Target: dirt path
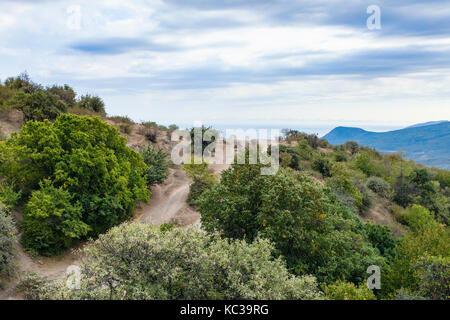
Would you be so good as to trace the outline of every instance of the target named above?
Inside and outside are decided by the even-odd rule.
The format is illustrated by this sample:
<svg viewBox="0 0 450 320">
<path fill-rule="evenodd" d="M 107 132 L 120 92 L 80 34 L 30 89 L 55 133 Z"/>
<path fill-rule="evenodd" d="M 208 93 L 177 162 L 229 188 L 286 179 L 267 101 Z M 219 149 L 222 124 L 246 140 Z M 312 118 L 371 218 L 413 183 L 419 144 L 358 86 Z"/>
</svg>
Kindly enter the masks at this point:
<svg viewBox="0 0 450 320">
<path fill-rule="evenodd" d="M 162 184 L 152 187 L 152 195 L 149 204 L 141 203 L 139 208 L 135 210 L 136 221 L 158 225 L 169 222 L 182 226 L 194 225 L 200 228 L 200 214 L 187 204 L 187 198 L 189 194 L 189 188 L 191 181 L 182 168 L 182 166 L 173 166 L 170 170 L 168 179 Z M 72 250 L 59 257 L 53 258 L 39 257 L 33 258 L 23 250 L 19 242 L 17 246 L 18 252 L 18 273 L 33 272 L 51 279 L 57 279 L 62 277 L 69 266 L 78 264 L 78 255 Z M 13 291 L 19 280 L 16 278 L 7 283 L 4 289 L 0 291 L 0 300 L 5 299 L 23 299 Z M 210 165 L 211 170 L 219 177 L 222 170 L 226 169 L 230 165 Z"/>
</svg>

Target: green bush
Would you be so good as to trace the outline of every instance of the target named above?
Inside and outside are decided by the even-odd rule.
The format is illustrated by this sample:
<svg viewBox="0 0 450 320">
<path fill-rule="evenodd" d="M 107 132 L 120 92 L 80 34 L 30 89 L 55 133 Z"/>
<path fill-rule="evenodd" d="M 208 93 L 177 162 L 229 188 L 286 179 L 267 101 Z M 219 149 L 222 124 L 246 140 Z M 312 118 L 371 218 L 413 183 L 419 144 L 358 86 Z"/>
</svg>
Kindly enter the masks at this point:
<svg viewBox="0 0 450 320">
<path fill-rule="evenodd" d="M 450 256 L 441 257 L 443 256 L 428 256 L 423 258 L 414 266 L 419 270 L 420 280 L 418 294 L 426 298 L 433 300 L 450 300 Z"/>
<path fill-rule="evenodd" d="M 30 273 L 26 273 L 22 275 L 20 280 L 18 284 L 16 285 L 15 290 L 18 293 L 22 294 L 25 299 L 30 300 L 38 300 L 42 298 L 51 290 L 51 286 L 47 279 L 38 275 L 38 274 L 32 272 Z"/>
<path fill-rule="evenodd" d="M 22 238 L 22 245 L 33 253 L 39 253 L 45 255 L 54 255 L 69 247 L 74 239 L 79 239 L 87 235 L 90 229 L 88 225 L 82 221 L 82 208 L 78 201 L 74 203 L 73 196 L 66 190 L 62 187 L 56 188 L 50 184 L 50 181 L 46 180 L 41 183 L 40 189 L 33 192 L 32 195 L 25 208 L 23 225 L 24 231 Z"/>
<path fill-rule="evenodd" d="M 337 281 L 333 283 L 324 287 L 324 291 L 326 298 L 333 300 L 376 300 L 376 298 L 372 291 L 368 289 L 365 283 L 362 283 L 358 286 L 352 283 L 343 281 Z"/>
<path fill-rule="evenodd" d="M 379 177 L 370 177 L 367 181 L 366 186 L 371 190 L 380 196 L 385 198 L 389 198 L 391 192 L 391 188 L 389 184 L 383 179 Z"/>
<path fill-rule="evenodd" d="M 14 272 L 16 265 L 16 253 L 15 240 L 17 232 L 13 219 L 9 210 L 0 202 L 0 287 L 2 284 L 2 280 L 6 279 L 14 274 Z"/>
<path fill-rule="evenodd" d="M 67 107 L 65 103 L 60 100 L 58 96 L 46 91 L 40 90 L 29 94 L 30 93 L 18 92 L 8 103 L 11 108 L 15 108 L 22 111 L 24 116 L 25 121 L 35 120 L 36 121 L 42 121 L 45 119 L 54 120 L 61 114 L 67 111 Z"/>
<path fill-rule="evenodd" d="M 78 220 L 78 215 L 81 214 L 82 222 L 89 226 L 90 230 L 87 236 L 95 236 L 131 217 L 136 201 L 148 201 L 149 193 L 144 175 L 147 167 L 139 153 L 126 146 L 126 139 L 120 136 L 116 128 L 105 123 L 98 117 L 91 117 L 63 114 L 52 123 L 47 120 L 43 122 L 28 122 L 22 127 L 21 132 L 0 145 L 0 173 L 9 181 L 15 181 L 27 198 L 33 191 L 32 201 L 27 207 L 27 221 L 24 234 L 39 235 L 37 239 L 25 238 L 26 248 L 47 254 L 67 246 L 70 238 L 77 238 L 84 234 L 86 229 Z M 70 223 L 63 225 L 55 225 L 52 221 L 64 218 L 67 214 Z M 57 217 L 68 201 L 71 205 L 63 217 Z M 58 244 L 54 236 L 64 234 L 64 241 Z M 61 202 L 59 207 L 48 203 L 59 198 Z M 51 211 L 41 214 L 40 205 Z M 51 185 L 43 184 L 44 180 L 49 180 Z M 49 186 L 45 191 L 40 189 Z M 45 231 L 46 236 L 40 234 Z"/>
<path fill-rule="evenodd" d="M 395 252 L 396 241 L 393 237 L 391 232 L 387 226 L 384 226 L 374 223 L 369 222 L 364 224 L 364 228 L 367 234 L 368 238 L 372 245 L 380 251 L 381 255 L 387 258 L 390 258 L 394 256 Z"/>
<path fill-rule="evenodd" d="M 76 103 L 76 94 L 75 92 L 70 86 L 66 85 L 62 86 L 54 85 L 52 87 L 48 87 L 46 91 L 59 97 L 59 99 L 65 103 L 67 107 L 74 107 Z"/>
<path fill-rule="evenodd" d="M 330 177 L 331 175 L 332 162 L 323 154 L 321 154 L 321 155 L 313 160 L 311 165 L 313 169 L 319 172 L 324 176 L 322 177 Z"/>
<path fill-rule="evenodd" d="M 19 200 L 21 196 L 21 192 L 17 192 L 15 191 L 13 186 L 4 181 L 0 183 L 0 202 L 11 208 L 17 205 Z"/>
<path fill-rule="evenodd" d="M 141 148 L 140 153 L 147 167 L 145 170 L 145 174 L 147 181 L 148 185 L 160 184 L 166 180 L 168 176 L 168 153 L 159 148 L 157 149 L 149 144 L 146 148 Z"/>
<path fill-rule="evenodd" d="M 394 298 L 403 288 L 403 292 L 408 292 L 411 296 L 420 295 L 420 291 L 423 284 L 424 271 L 426 268 L 420 267 L 423 258 L 432 257 L 450 257 L 450 233 L 448 229 L 431 218 L 427 223 L 412 223 L 418 227 L 413 227 L 409 233 L 399 240 L 395 250 L 395 257 L 383 268 L 384 272 L 383 283 L 381 293 L 383 298 Z M 437 274 L 430 269 L 431 274 L 427 275 L 439 279 L 440 267 Z M 411 221 L 420 221 L 423 219 L 414 219 Z M 433 287 L 437 284 L 429 284 Z M 425 291 L 430 289 L 423 288 Z"/>
<path fill-rule="evenodd" d="M 278 254 L 285 256 L 289 268 L 297 274 L 309 273 L 315 275 L 321 281 L 332 282 L 341 278 L 358 283 L 363 280 L 365 270 L 369 265 L 381 263 L 381 258 L 366 238 L 362 225 L 356 216 L 336 201 L 329 190 L 323 188 L 305 175 L 281 168 L 275 176 L 260 176 L 260 165 L 240 165 L 234 164 L 231 168 L 223 171 L 220 183 L 205 191 L 197 202 L 199 206 L 198 209 L 201 214 L 202 228 L 211 233 L 220 233 L 223 237 L 252 240 L 259 234 L 274 241 Z"/>
<path fill-rule="evenodd" d="M 266 240 L 257 239 L 252 245 L 242 241 L 222 240 L 190 229 L 186 230 L 176 228 L 161 230 L 154 226 L 135 223 L 122 225 L 114 228 L 83 249 L 84 260 L 81 265 L 81 279 L 80 290 L 68 290 L 64 280 L 55 285 L 54 292 L 45 297 L 55 299 L 131 299 L 135 300 L 146 299 L 192 299 L 197 300 L 214 299 L 318 299 L 320 295 L 315 278 L 310 276 L 296 277 L 289 274 L 282 259 L 272 259 L 272 245 Z"/>
<path fill-rule="evenodd" d="M 95 112 L 103 114 L 105 114 L 105 105 L 103 101 L 100 97 L 96 96 L 92 96 L 88 94 L 89 95 L 85 95 L 81 96 L 77 103 L 79 107 Z"/>
</svg>

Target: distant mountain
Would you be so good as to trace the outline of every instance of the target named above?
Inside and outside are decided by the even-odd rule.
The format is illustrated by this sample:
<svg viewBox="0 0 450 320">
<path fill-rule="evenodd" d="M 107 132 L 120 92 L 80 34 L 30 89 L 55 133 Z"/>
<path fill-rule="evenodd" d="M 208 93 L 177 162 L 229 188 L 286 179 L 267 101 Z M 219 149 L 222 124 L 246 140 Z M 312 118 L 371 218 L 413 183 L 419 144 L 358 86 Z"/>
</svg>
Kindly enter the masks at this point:
<svg viewBox="0 0 450 320">
<path fill-rule="evenodd" d="M 386 153 L 393 153 L 397 152 L 401 149 L 406 153 L 406 157 L 424 165 L 450 170 L 450 121 L 437 121 L 412 126 L 403 129 L 385 132 L 371 132 L 359 128 L 345 127 L 337 127 L 324 136 L 323 138 L 333 145 L 339 145 L 351 140 L 355 141 L 362 145 L 371 147 Z"/>
<path fill-rule="evenodd" d="M 433 121 L 422 123 L 417 124 L 406 127 L 409 128 L 419 127 L 432 125 L 439 124 L 447 122 L 450 122 L 447 120 L 442 120 L 440 121 Z"/>
</svg>

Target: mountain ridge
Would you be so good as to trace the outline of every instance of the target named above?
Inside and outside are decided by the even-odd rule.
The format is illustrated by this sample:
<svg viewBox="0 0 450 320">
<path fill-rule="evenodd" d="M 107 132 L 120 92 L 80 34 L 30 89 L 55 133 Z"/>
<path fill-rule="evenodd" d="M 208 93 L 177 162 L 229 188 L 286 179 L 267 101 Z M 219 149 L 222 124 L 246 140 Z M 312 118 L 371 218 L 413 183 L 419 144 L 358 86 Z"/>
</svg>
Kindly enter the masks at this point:
<svg viewBox="0 0 450 320">
<path fill-rule="evenodd" d="M 334 145 L 339 145 L 351 140 L 358 142 L 359 144 L 371 147 L 386 153 L 395 153 L 401 150 L 406 153 L 406 157 L 421 164 L 429 166 L 434 166 L 444 169 L 450 169 L 450 129 L 450 121 L 441 121 L 437 123 L 415 125 L 401 129 L 384 132 L 374 132 L 355 127 L 346 127 L 340 126 L 335 128 L 322 137 Z"/>
</svg>

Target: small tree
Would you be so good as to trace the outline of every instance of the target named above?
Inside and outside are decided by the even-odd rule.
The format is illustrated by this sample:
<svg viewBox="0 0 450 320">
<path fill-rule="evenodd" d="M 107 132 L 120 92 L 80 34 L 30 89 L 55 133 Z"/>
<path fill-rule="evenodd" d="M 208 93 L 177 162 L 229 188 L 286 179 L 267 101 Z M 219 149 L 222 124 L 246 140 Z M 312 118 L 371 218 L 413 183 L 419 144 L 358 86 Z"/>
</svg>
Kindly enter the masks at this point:
<svg viewBox="0 0 450 320">
<path fill-rule="evenodd" d="M 92 96 L 88 94 L 86 95 L 81 96 L 78 102 L 78 106 L 85 109 L 103 114 L 105 114 L 105 105 L 103 101 L 100 97 L 96 96 Z"/>
<path fill-rule="evenodd" d="M 143 157 L 144 161 L 148 168 L 145 169 L 145 174 L 147 181 L 148 185 L 160 184 L 166 180 L 168 176 L 168 163 L 167 159 L 169 154 L 162 149 L 153 147 L 152 145 L 148 145 L 147 148 L 140 149 L 140 153 Z"/>
</svg>

